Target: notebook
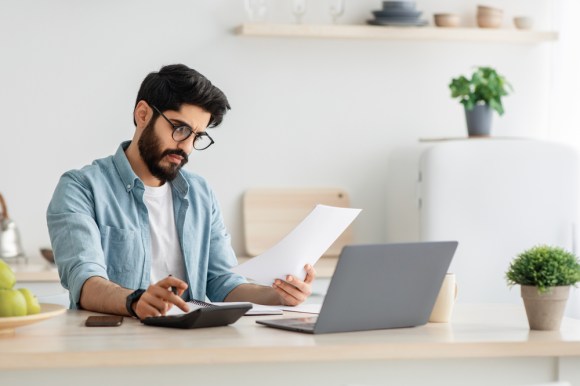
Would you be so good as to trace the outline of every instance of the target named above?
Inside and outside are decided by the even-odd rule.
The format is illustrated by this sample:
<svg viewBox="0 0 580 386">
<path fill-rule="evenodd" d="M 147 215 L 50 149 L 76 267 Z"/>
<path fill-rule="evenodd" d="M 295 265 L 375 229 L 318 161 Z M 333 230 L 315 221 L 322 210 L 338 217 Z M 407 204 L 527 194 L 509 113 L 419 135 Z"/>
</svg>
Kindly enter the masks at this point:
<svg viewBox="0 0 580 386">
<path fill-rule="evenodd" d="M 270 327 L 299 332 L 316 334 L 410 327 L 426 324 L 458 244 L 454 241 L 390 244 L 350 245 L 343 248 L 318 316 L 267 320 L 259 320 L 255 322 Z"/>
</svg>

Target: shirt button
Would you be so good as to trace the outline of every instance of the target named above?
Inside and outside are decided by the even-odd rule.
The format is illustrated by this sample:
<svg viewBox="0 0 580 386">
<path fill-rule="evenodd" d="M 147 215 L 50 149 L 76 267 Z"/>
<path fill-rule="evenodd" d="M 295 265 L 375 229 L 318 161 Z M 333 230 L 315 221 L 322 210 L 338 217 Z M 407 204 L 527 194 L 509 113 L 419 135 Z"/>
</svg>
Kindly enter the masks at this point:
<svg viewBox="0 0 580 386">
<path fill-rule="evenodd" d="M 130 183 L 128 186 L 127 184 L 127 189 L 130 189 L 131 187 Z"/>
</svg>

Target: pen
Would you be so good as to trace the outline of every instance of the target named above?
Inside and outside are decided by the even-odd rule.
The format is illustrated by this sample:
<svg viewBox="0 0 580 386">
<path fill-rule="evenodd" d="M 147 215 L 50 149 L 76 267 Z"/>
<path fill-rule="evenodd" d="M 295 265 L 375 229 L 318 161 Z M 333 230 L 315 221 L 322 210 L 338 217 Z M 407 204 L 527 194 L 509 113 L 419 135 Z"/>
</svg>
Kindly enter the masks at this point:
<svg viewBox="0 0 580 386">
<path fill-rule="evenodd" d="M 177 288 L 173 286 L 170 286 L 169 289 L 173 294 L 177 295 Z M 172 277 L 172 274 L 169 274 L 169 277 Z"/>
</svg>

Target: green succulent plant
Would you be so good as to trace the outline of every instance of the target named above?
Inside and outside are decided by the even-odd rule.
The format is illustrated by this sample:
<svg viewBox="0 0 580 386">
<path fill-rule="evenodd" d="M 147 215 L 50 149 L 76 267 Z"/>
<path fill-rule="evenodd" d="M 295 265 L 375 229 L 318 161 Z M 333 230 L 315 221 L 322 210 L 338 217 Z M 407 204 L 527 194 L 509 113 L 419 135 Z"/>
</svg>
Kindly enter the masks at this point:
<svg viewBox="0 0 580 386">
<path fill-rule="evenodd" d="M 513 91 L 511 84 L 506 81 L 505 77 L 497 73 L 496 70 L 490 67 L 477 67 L 470 80 L 463 75 L 453 79 L 449 85 L 452 98 L 458 98 L 467 110 L 472 110 L 477 103 L 482 102 L 488 105 L 501 116 L 504 112 L 501 98 L 508 95 L 510 91 Z"/>
<path fill-rule="evenodd" d="M 508 285 L 512 286 L 516 284 L 522 285 L 537 286 L 540 293 L 544 293 L 551 287 L 573 285 L 580 281 L 580 263 L 575 255 L 561 248 L 544 245 L 540 245 L 529 249 L 519 254 L 511 263 L 506 275 Z"/>
</svg>

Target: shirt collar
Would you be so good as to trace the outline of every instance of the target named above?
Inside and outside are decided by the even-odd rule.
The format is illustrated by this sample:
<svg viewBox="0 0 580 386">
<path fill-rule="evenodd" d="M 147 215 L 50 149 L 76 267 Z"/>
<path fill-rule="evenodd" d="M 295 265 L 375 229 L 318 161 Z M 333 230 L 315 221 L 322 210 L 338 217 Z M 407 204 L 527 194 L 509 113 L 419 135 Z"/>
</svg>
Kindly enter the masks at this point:
<svg viewBox="0 0 580 386">
<path fill-rule="evenodd" d="M 131 191 L 135 186 L 136 181 L 141 181 L 138 177 L 134 172 L 131 166 L 125 153 L 125 151 L 128 147 L 132 141 L 126 141 L 121 143 L 113 157 L 113 162 L 117 170 L 125 188 L 127 192 Z"/>
<path fill-rule="evenodd" d="M 127 192 L 131 191 L 135 186 L 138 180 L 144 187 L 143 183 L 133 170 L 125 153 L 125 151 L 132 141 L 125 141 L 121 143 L 113 157 L 113 162 L 117 170 Z M 176 189 L 177 193 L 183 197 L 188 193 L 188 185 L 181 171 L 181 169 L 175 179 L 171 182 L 172 186 Z"/>
</svg>

